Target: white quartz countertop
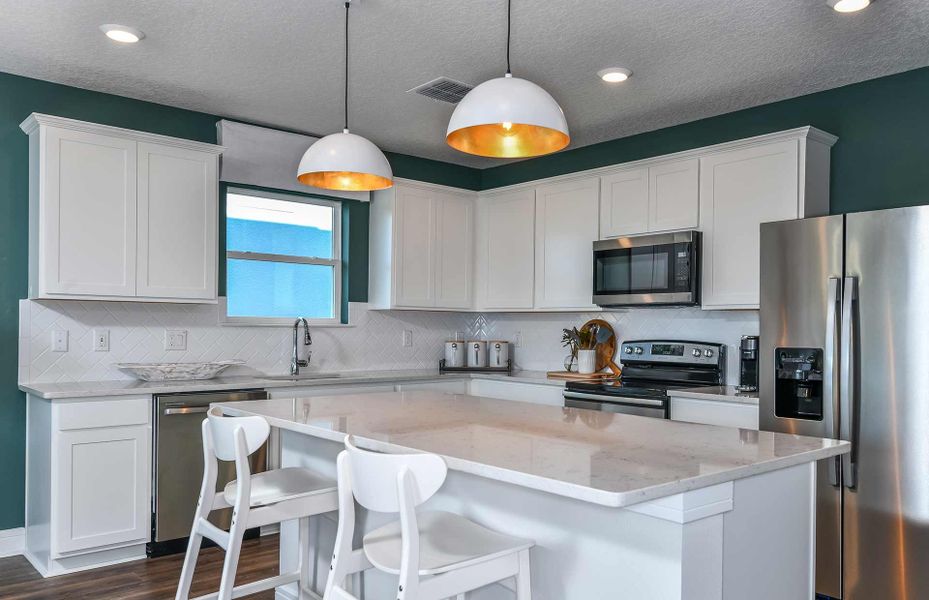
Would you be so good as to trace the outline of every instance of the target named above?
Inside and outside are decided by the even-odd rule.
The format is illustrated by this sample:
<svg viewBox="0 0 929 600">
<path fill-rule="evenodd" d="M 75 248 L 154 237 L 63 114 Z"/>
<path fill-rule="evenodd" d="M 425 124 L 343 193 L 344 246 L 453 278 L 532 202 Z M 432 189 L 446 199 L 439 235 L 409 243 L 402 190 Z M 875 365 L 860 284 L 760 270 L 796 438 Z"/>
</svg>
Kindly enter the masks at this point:
<svg viewBox="0 0 929 600">
<path fill-rule="evenodd" d="M 732 402 L 744 404 L 758 405 L 759 401 L 758 392 L 740 392 L 736 386 L 710 386 L 704 387 L 672 390 L 669 394 L 672 398 L 677 397 L 726 402 Z"/>
<path fill-rule="evenodd" d="M 239 402 L 219 405 L 229 415 L 261 415 L 276 427 L 341 443 L 346 433 L 356 436 L 359 446 L 377 451 L 394 452 L 423 451 L 442 455 L 451 469 L 609 507 L 621 507 L 842 454 L 850 450 L 847 442 L 769 432 L 709 426 L 642 417 L 426 391 L 417 391 Z"/>
<path fill-rule="evenodd" d="M 170 393 L 201 392 L 247 389 L 262 389 L 348 385 L 402 382 L 455 380 L 474 378 L 541 384 L 564 387 L 564 381 L 547 379 L 544 371 L 514 371 L 512 375 L 493 373 L 451 373 L 441 374 L 436 370 L 390 370 L 386 371 L 348 371 L 333 373 L 338 376 L 313 379 L 268 379 L 267 375 L 257 374 L 240 376 L 220 377 L 208 380 L 199 380 L 146 382 L 138 380 L 120 380 L 43 383 L 19 383 L 19 389 L 25 392 L 44 399 L 53 399 L 162 394 Z"/>
</svg>

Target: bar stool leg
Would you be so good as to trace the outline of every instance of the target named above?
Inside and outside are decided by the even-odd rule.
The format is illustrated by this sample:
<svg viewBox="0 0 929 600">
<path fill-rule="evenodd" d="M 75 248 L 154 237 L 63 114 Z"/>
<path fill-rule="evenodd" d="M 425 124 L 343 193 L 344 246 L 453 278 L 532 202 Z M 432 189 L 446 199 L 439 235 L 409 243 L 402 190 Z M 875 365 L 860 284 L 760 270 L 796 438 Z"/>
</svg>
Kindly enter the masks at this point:
<svg viewBox="0 0 929 600">
<path fill-rule="evenodd" d="M 202 541 L 202 536 L 197 530 L 196 525 L 190 536 L 188 546 L 183 564 L 180 580 L 175 598 L 177 600 L 188 600 L 193 577 Z"/>
<path fill-rule="evenodd" d="M 530 559 L 529 550 L 523 550 L 518 553 L 519 569 L 516 579 L 516 600 L 531 600 L 531 584 Z"/>
<path fill-rule="evenodd" d="M 298 556 L 299 566 L 298 593 L 298 600 L 309 600 L 313 597 L 309 594 L 310 582 L 310 560 L 314 559 L 309 547 L 309 517 L 298 519 Z"/>
<path fill-rule="evenodd" d="M 240 521 L 237 517 L 234 511 L 233 516 L 232 525 L 229 531 L 229 535 L 228 548 L 225 555 L 219 590 L 217 600 L 231 600 L 235 577 L 243 539 L 247 513 Z"/>
</svg>

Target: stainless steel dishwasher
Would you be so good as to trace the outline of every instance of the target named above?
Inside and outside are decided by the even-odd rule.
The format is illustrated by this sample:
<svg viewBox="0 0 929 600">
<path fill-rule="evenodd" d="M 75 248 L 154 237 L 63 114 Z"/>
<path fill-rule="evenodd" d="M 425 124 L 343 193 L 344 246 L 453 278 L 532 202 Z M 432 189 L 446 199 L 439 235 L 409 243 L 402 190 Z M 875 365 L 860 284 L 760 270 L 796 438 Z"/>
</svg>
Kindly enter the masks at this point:
<svg viewBox="0 0 929 600">
<path fill-rule="evenodd" d="M 211 403 L 268 399 L 268 393 L 263 390 L 238 390 L 221 392 L 156 395 L 153 402 L 154 412 L 152 504 L 152 537 L 146 548 L 149 557 L 184 551 L 192 523 L 203 475 L 203 455 L 201 426 Z M 217 483 L 218 492 L 230 481 L 235 479 L 234 462 L 220 462 Z M 268 461 L 267 444 L 250 457 L 252 473 L 266 470 Z M 231 509 L 213 512 L 209 519 L 219 527 L 228 528 L 231 517 Z"/>
</svg>

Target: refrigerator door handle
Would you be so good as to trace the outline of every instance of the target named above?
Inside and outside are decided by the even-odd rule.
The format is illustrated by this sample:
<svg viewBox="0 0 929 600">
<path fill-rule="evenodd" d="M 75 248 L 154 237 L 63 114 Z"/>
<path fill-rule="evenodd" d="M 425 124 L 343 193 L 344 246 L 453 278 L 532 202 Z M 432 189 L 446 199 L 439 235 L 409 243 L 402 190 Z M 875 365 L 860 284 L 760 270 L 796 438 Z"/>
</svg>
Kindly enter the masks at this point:
<svg viewBox="0 0 929 600">
<path fill-rule="evenodd" d="M 840 361 L 840 427 L 841 439 L 851 442 L 852 446 L 851 451 L 842 458 L 845 487 L 854 490 L 857 484 L 856 460 L 857 414 L 855 393 L 856 385 L 855 309 L 858 301 L 858 277 L 846 277 L 844 281 L 844 291 L 842 305 L 842 317 L 840 338 L 842 347 Z"/>
<path fill-rule="evenodd" d="M 828 281 L 826 325 L 824 357 L 824 427 L 826 434 L 835 439 L 840 438 L 839 421 L 840 416 L 838 391 L 840 388 L 838 380 L 840 359 L 837 355 L 838 349 L 838 322 L 841 317 L 842 301 L 840 292 L 842 280 L 838 277 L 830 277 Z M 830 458 L 829 471 L 829 482 L 834 487 L 841 487 L 841 457 Z"/>
</svg>

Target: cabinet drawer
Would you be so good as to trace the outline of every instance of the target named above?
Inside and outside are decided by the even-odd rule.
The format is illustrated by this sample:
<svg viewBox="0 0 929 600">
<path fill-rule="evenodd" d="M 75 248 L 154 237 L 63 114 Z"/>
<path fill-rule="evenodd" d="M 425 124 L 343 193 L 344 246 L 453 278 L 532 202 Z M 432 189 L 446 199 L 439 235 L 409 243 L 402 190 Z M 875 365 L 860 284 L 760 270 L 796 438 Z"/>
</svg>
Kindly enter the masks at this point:
<svg viewBox="0 0 929 600">
<path fill-rule="evenodd" d="M 61 431 L 131 425 L 145 425 L 149 423 L 150 414 L 149 397 L 121 397 L 110 399 L 92 399 L 56 404 L 55 408 L 57 412 L 57 428 Z"/>
<path fill-rule="evenodd" d="M 671 420 L 712 425 L 758 430 L 759 426 L 759 409 L 757 405 L 745 404 L 688 398 L 671 397 Z"/>
</svg>

